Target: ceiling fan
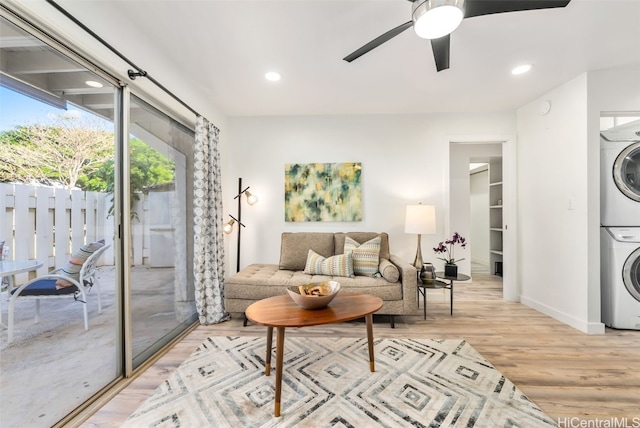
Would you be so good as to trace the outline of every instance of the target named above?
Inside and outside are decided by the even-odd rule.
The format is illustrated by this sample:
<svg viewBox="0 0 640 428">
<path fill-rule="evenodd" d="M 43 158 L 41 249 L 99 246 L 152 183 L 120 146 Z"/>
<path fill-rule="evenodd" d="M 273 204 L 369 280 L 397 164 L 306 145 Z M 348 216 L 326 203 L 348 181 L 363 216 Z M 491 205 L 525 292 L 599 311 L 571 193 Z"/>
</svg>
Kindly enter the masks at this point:
<svg viewBox="0 0 640 428">
<path fill-rule="evenodd" d="M 394 28 L 369 42 L 344 58 L 346 62 L 351 62 L 403 32 L 413 26 L 418 36 L 422 38 L 430 39 L 436 66 L 438 72 L 449 68 L 450 52 L 450 33 L 454 31 L 464 18 L 500 13 L 564 7 L 568 5 L 571 0 L 408 0 L 413 3 L 411 20 Z"/>
</svg>

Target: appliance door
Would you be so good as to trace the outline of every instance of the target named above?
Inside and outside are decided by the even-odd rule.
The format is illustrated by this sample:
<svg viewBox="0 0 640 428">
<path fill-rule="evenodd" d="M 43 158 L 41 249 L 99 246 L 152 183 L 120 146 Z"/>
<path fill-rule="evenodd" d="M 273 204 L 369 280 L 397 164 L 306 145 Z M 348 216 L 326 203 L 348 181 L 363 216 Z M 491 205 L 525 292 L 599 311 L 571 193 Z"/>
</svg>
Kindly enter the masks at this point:
<svg viewBox="0 0 640 428">
<path fill-rule="evenodd" d="M 633 251 L 625 262 L 623 268 L 623 281 L 626 288 L 633 298 L 640 302 L 640 247 Z"/>
<path fill-rule="evenodd" d="M 635 142 L 621 151 L 613 165 L 613 178 L 616 185 L 623 194 L 636 202 L 640 202 L 640 142 Z"/>
</svg>

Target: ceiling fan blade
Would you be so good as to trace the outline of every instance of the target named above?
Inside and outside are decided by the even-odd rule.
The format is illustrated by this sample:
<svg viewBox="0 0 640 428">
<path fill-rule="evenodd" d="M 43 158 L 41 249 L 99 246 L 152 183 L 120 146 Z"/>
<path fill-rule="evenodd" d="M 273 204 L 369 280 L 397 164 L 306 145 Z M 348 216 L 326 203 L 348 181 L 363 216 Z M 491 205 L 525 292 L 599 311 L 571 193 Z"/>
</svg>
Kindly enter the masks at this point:
<svg viewBox="0 0 640 428">
<path fill-rule="evenodd" d="M 435 61 L 436 67 L 438 72 L 449 68 L 450 56 L 450 34 L 440 38 L 431 40 L 431 44 Z"/>
<path fill-rule="evenodd" d="M 465 5 L 465 18 L 500 13 L 522 11 L 541 9 L 565 7 L 570 3 L 570 0 L 466 0 Z"/>
<path fill-rule="evenodd" d="M 366 44 L 352 53 L 346 56 L 343 60 L 350 62 L 356 59 L 377 47 L 398 35 L 413 25 L 413 21 L 408 21 L 376 38 Z"/>
</svg>

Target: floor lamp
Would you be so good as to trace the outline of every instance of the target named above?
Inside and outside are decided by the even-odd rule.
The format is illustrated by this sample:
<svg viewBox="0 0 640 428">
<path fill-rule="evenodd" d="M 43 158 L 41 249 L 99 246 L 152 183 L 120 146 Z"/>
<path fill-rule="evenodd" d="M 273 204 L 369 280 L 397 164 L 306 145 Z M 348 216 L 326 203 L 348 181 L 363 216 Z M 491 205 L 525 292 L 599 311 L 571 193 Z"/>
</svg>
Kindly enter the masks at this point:
<svg viewBox="0 0 640 428">
<path fill-rule="evenodd" d="M 435 207 L 432 205 L 424 205 L 421 203 L 417 205 L 408 205 L 406 209 L 405 229 L 405 233 L 418 235 L 416 256 L 413 264 L 419 273 L 422 268 L 423 262 L 421 248 L 421 234 L 436 234 L 436 224 Z"/>
<path fill-rule="evenodd" d="M 233 231 L 234 223 L 238 222 L 237 235 L 237 265 L 236 272 L 239 272 L 240 268 L 241 240 L 241 229 L 246 226 L 241 222 L 241 212 L 242 206 L 241 195 L 246 195 L 248 205 L 253 205 L 258 202 L 258 197 L 248 191 L 249 186 L 243 189 L 242 178 L 239 178 L 238 185 L 238 194 L 233 198 L 237 200 L 237 217 L 235 217 L 230 214 L 231 220 L 224 224 L 223 230 L 226 234 L 230 234 Z"/>
</svg>

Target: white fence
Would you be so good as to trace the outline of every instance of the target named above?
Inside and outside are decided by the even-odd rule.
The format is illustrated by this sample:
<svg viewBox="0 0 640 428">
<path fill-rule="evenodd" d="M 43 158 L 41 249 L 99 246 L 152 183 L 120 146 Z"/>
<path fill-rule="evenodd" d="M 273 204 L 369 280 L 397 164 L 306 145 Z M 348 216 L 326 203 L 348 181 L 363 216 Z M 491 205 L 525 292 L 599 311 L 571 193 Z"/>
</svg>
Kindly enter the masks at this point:
<svg viewBox="0 0 640 428">
<path fill-rule="evenodd" d="M 0 184 L 0 240 L 10 247 L 8 260 L 39 260 L 43 262 L 43 267 L 29 275 L 41 275 L 65 264 L 72 252 L 84 244 L 102 239 L 111 245 L 99 262 L 102 265 L 114 265 L 114 250 L 115 226 L 114 217 L 107 215 L 113 203 L 111 195 L 104 193 L 17 184 Z M 136 218 L 132 220 L 131 247 L 128 260 L 132 266 L 165 267 L 186 266 L 183 254 L 176 260 L 176 238 L 186 237 L 184 206 L 176 207 L 175 191 L 155 191 L 147 194 L 139 193 L 139 200 L 135 202 L 132 211 L 136 213 Z M 20 283 L 29 279 L 27 274 L 16 275 L 16 282 Z M 176 236 L 176 224 L 180 225 Z"/>
<path fill-rule="evenodd" d="M 44 266 L 36 273 L 40 275 L 65 264 L 73 250 L 87 243 L 102 239 L 112 245 L 101 259 L 102 265 L 114 265 L 114 218 L 107 215 L 111 204 L 111 196 L 105 193 L 88 192 L 47 187 L 37 187 L 26 185 L 0 183 L 0 240 L 5 240 L 5 245 L 10 247 L 8 260 L 41 260 Z M 16 278 L 18 283 L 25 281 L 28 277 L 24 274 Z"/>
</svg>

